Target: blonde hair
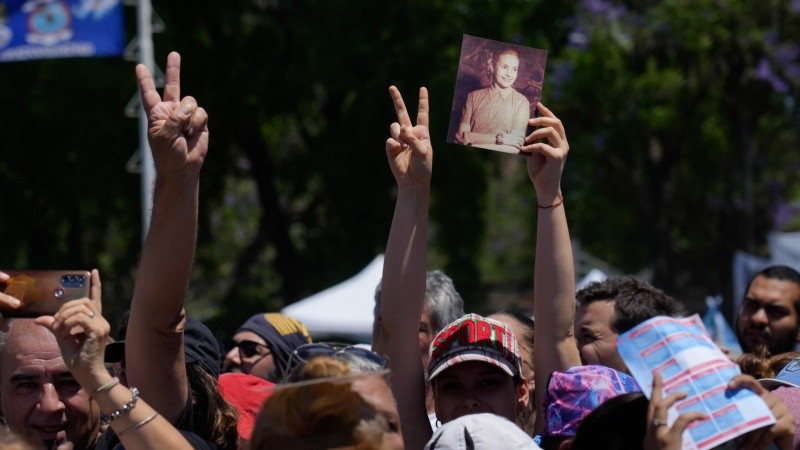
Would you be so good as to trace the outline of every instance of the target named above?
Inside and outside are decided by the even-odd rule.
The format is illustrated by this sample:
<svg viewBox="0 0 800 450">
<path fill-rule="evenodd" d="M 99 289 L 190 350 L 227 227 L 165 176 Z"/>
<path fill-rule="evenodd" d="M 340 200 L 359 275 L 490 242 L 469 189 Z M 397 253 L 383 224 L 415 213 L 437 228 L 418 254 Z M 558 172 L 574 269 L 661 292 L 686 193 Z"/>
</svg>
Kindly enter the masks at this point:
<svg viewBox="0 0 800 450">
<path fill-rule="evenodd" d="M 354 379 L 349 368 L 344 362 L 328 357 L 316 357 L 306 364 L 302 371 L 303 381 L 295 385 L 279 386 L 264 404 L 255 424 L 251 442 L 251 449 L 290 448 L 308 450 L 335 448 L 348 446 L 357 450 L 381 449 L 382 435 L 388 430 L 388 424 L 384 418 L 376 413 L 351 386 Z M 315 384 L 307 380 L 319 380 Z"/>
</svg>

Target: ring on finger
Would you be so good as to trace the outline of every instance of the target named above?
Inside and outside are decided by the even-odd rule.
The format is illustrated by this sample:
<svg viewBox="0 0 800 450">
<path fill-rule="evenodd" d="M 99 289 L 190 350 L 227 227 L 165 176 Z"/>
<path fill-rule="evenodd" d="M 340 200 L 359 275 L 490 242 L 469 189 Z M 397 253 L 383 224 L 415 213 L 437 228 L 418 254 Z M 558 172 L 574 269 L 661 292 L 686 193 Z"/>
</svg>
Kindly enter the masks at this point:
<svg viewBox="0 0 800 450">
<path fill-rule="evenodd" d="M 90 319 L 93 319 L 95 317 L 95 313 L 92 311 L 91 311 L 87 314 Z"/>
<path fill-rule="evenodd" d="M 666 420 L 662 420 L 659 418 L 654 418 L 652 422 L 655 427 L 666 426 L 667 424 Z"/>
</svg>

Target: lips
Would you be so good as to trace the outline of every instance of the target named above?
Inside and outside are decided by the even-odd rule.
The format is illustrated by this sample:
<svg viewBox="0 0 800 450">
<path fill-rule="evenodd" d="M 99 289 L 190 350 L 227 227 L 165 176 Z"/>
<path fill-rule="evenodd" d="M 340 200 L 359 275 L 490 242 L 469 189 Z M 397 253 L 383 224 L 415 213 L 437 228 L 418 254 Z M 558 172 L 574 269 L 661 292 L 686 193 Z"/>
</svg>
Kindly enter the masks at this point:
<svg viewBox="0 0 800 450">
<path fill-rule="evenodd" d="M 66 424 L 57 424 L 59 425 L 45 426 L 37 426 L 36 429 L 39 435 L 42 440 L 50 440 L 60 438 L 65 438 L 65 432 Z"/>
<path fill-rule="evenodd" d="M 768 334 L 766 331 L 755 329 L 748 329 L 745 333 L 745 338 L 752 341 L 757 341 L 760 343 L 764 343 L 768 341 Z"/>
</svg>

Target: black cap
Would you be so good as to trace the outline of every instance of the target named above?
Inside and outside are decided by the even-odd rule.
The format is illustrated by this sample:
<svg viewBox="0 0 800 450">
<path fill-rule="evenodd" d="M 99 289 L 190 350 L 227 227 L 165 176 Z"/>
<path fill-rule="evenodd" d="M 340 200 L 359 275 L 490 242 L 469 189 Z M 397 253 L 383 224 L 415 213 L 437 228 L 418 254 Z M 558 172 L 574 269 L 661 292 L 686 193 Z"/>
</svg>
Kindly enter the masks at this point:
<svg viewBox="0 0 800 450">
<path fill-rule="evenodd" d="M 219 376 L 221 361 L 221 351 L 218 342 L 208 327 L 195 319 L 187 316 L 186 326 L 184 332 L 184 348 L 186 363 L 191 364 L 195 363 L 201 365 L 205 371 L 217 379 Z M 122 361 L 124 356 L 125 340 L 112 343 L 106 346 L 104 357 L 105 362 L 109 363 Z"/>
</svg>

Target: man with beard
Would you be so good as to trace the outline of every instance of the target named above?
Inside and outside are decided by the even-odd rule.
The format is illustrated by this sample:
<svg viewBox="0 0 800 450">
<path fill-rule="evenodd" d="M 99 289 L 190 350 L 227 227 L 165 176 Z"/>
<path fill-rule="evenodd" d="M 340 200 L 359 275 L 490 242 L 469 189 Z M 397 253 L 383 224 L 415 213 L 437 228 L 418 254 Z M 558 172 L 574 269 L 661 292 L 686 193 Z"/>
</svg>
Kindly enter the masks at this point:
<svg viewBox="0 0 800 450">
<path fill-rule="evenodd" d="M 747 287 L 745 297 L 738 313 L 736 330 L 741 347 L 745 353 L 762 353 L 766 351 L 773 355 L 794 350 L 800 338 L 800 273 L 790 267 L 782 265 L 775 265 L 764 269 L 753 277 Z"/>
</svg>

